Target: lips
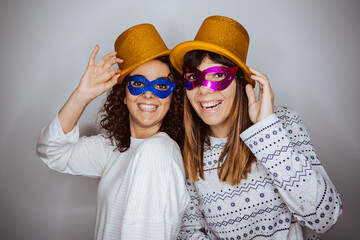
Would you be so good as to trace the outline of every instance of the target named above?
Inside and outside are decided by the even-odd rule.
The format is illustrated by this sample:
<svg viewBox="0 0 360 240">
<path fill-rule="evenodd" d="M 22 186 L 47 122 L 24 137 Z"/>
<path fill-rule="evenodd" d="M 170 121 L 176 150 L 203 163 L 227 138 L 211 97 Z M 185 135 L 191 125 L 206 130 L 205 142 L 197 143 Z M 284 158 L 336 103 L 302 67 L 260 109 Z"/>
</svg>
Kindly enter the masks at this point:
<svg viewBox="0 0 360 240">
<path fill-rule="evenodd" d="M 214 110 L 218 108 L 219 108 L 219 107 L 222 103 L 224 101 L 218 100 L 217 101 L 201 102 L 200 103 L 201 108 L 204 110 Z"/>
<path fill-rule="evenodd" d="M 150 104 L 146 104 L 140 103 L 142 104 L 138 104 L 138 107 L 143 111 L 151 112 L 155 111 L 158 107 L 157 105 Z"/>
</svg>

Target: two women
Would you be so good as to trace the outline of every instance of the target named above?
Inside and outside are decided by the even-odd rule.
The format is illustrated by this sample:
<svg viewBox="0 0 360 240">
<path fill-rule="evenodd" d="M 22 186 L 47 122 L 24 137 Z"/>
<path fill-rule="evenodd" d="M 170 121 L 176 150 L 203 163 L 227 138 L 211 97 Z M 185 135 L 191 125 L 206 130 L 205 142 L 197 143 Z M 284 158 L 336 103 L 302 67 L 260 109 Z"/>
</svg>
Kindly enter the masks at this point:
<svg viewBox="0 0 360 240">
<path fill-rule="evenodd" d="M 183 72 L 186 83 L 186 94 L 184 115 L 185 123 L 184 163 L 188 176 L 187 186 L 191 201 L 184 216 L 179 239 L 319 239 L 319 234 L 329 230 L 337 220 L 342 208 L 341 201 L 337 192 L 321 164 L 316 154 L 300 117 L 294 110 L 284 107 L 274 107 L 274 95 L 267 76 L 245 65 L 249 41 L 248 33 L 242 25 L 232 19 L 220 16 L 213 16 L 206 19 L 201 26 L 194 41 L 184 42 L 175 47 L 170 54 L 170 59 L 177 70 Z M 259 94 L 257 99 L 254 90 L 255 81 L 259 86 Z"/>
<path fill-rule="evenodd" d="M 115 52 L 107 54 L 96 63 L 95 58 L 99 50 L 97 45 L 90 57 L 88 66 L 78 86 L 58 114 L 42 132 L 38 142 L 38 154 L 49 167 L 60 172 L 99 178 L 95 239 L 175 239 L 180 229 L 181 218 L 189 200 L 184 183 L 184 170 L 180 150 L 183 140 L 183 105 L 183 89 L 174 77 L 168 56 L 170 52 L 154 27 L 149 24 L 142 24 L 133 27 L 122 33 L 115 42 Z M 87 105 L 95 98 L 110 89 L 109 94 L 102 110 L 101 126 L 106 130 L 106 134 L 79 138 L 79 130 L 77 122 Z M 119 68 L 110 69 L 115 63 L 119 63 Z"/>
<path fill-rule="evenodd" d="M 38 151 L 43 160 L 50 167 L 62 172 L 96 177 L 100 177 L 96 231 L 96 239 L 175 239 L 179 230 L 179 221 L 185 209 L 179 239 L 319 239 L 319 235 L 332 227 L 341 212 L 341 201 L 337 192 L 320 163 L 299 115 L 293 110 L 283 107 L 274 107 L 272 90 L 268 79 L 264 74 L 245 66 L 249 40 L 247 32 L 239 23 L 226 17 L 212 16 L 204 21 L 194 40 L 182 43 L 175 47 L 170 54 L 170 59 L 177 70 L 185 75 L 186 89 L 184 110 L 185 139 L 183 156 L 188 178 L 185 185 L 190 196 L 190 204 L 183 182 L 182 162 L 179 150 L 169 136 L 182 146 L 182 121 L 177 120 L 181 114 L 181 90 L 178 85 L 171 94 L 175 83 L 168 66 L 158 57 L 168 55 L 168 50 L 161 44 L 152 45 L 154 37 L 143 29 L 122 34 L 114 45 L 119 55 L 128 54 L 124 59 L 112 58 L 116 53 L 108 54 L 95 65 L 96 48 L 89 62 L 89 66 L 78 87 L 58 115 L 43 132 L 39 141 Z M 78 129 L 76 123 L 88 102 L 112 87 L 103 110 L 102 127 L 107 130 L 107 135 L 78 139 Z M 117 69 L 109 71 L 111 65 L 119 63 L 122 76 Z M 254 91 L 255 81 L 259 84 L 259 96 Z M 152 56 L 143 58 L 148 52 Z M 133 47 L 138 40 L 140 45 Z"/>
</svg>

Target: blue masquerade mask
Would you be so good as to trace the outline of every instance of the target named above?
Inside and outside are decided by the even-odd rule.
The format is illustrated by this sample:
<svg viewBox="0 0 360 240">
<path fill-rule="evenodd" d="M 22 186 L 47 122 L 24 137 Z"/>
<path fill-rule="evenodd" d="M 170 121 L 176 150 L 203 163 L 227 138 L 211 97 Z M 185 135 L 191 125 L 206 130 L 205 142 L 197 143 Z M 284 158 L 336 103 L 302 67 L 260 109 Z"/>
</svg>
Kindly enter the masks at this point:
<svg viewBox="0 0 360 240">
<path fill-rule="evenodd" d="M 136 96 L 149 91 L 159 98 L 163 99 L 168 97 L 174 89 L 176 85 L 176 84 L 165 78 L 159 78 L 152 81 L 147 80 L 146 78 L 140 75 L 135 75 L 133 76 L 127 76 L 125 79 L 126 83 L 127 81 L 129 91 L 132 95 Z"/>
</svg>

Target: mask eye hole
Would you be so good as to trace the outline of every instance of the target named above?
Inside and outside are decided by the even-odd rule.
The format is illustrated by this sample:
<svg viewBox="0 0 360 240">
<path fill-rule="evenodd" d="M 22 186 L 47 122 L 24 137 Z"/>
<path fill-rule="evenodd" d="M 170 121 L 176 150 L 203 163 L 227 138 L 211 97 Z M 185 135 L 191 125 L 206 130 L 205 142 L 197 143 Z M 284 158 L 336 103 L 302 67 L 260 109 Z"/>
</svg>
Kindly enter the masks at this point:
<svg viewBox="0 0 360 240">
<path fill-rule="evenodd" d="M 195 81 L 197 79 L 197 75 L 194 73 L 186 73 L 186 79 L 189 81 Z"/>
<path fill-rule="evenodd" d="M 226 75 L 225 73 L 210 73 L 206 75 L 206 80 L 213 81 L 220 81 L 224 79 L 225 79 Z"/>
<path fill-rule="evenodd" d="M 170 87 L 168 85 L 162 84 L 154 84 L 154 88 L 161 91 L 165 91 Z"/>
<path fill-rule="evenodd" d="M 131 81 L 131 85 L 136 88 L 141 88 L 146 86 L 147 85 L 143 82 L 137 81 Z"/>
</svg>

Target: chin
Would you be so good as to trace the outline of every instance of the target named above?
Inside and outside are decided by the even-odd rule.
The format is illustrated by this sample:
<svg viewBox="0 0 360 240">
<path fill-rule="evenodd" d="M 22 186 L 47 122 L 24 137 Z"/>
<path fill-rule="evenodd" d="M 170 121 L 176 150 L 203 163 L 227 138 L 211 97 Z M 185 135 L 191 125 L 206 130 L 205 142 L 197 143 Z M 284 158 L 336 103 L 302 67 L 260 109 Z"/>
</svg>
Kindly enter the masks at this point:
<svg viewBox="0 0 360 240">
<path fill-rule="evenodd" d="M 210 118 L 202 118 L 203 122 L 209 126 L 209 127 L 219 125 L 220 123 L 221 122 L 216 119 Z"/>
</svg>

